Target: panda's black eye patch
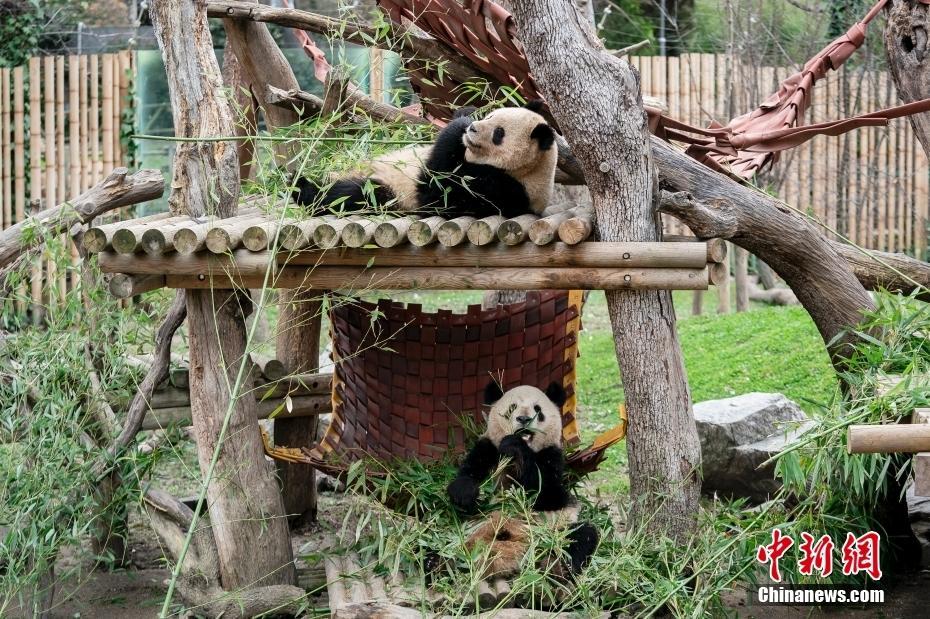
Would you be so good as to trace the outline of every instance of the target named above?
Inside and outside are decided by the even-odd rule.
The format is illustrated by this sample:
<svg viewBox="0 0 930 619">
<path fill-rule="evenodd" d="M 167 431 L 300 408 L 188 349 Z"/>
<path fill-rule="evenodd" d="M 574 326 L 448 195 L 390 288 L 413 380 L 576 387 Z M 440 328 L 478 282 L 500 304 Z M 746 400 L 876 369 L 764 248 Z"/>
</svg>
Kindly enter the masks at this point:
<svg viewBox="0 0 930 619">
<path fill-rule="evenodd" d="M 534 406 L 534 410 L 537 415 L 541 414 L 542 411 L 540 406 L 537 404 L 535 405 Z"/>
<path fill-rule="evenodd" d="M 503 127 L 496 127 L 493 133 L 492 140 L 495 145 L 500 145 L 505 137 L 505 131 Z"/>
</svg>

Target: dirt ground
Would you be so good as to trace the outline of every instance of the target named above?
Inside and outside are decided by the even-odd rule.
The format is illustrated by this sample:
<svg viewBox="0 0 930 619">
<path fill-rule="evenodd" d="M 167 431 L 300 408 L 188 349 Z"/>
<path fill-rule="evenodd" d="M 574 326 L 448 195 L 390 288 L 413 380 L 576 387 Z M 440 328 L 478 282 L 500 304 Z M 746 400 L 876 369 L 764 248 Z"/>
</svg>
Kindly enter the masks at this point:
<svg viewBox="0 0 930 619">
<path fill-rule="evenodd" d="M 162 562 L 162 552 L 146 524 L 135 516 L 131 522 L 130 542 L 131 564 L 129 568 L 108 572 L 104 571 L 82 572 L 80 560 L 73 556 L 64 557 L 59 566 L 59 574 L 71 571 L 71 576 L 59 584 L 56 596 L 56 605 L 51 614 L 54 619 L 81 618 L 148 619 L 157 617 L 165 592 L 169 573 Z M 734 617 L 744 619 L 798 619 L 810 617 L 826 617 L 840 619 L 892 618 L 896 619 L 925 618 L 930 616 L 930 569 L 906 578 L 886 594 L 886 603 L 879 607 L 857 608 L 849 606 L 827 608 L 758 606 L 747 603 L 747 591 L 734 591 L 724 598 Z M 304 557 L 328 543 L 342 524 L 345 508 L 338 499 L 340 495 L 321 494 L 319 523 L 303 531 L 296 532 L 293 538 L 295 556 Z M 312 603 L 318 608 L 327 606 L 324 593 Z"/>
</svg>

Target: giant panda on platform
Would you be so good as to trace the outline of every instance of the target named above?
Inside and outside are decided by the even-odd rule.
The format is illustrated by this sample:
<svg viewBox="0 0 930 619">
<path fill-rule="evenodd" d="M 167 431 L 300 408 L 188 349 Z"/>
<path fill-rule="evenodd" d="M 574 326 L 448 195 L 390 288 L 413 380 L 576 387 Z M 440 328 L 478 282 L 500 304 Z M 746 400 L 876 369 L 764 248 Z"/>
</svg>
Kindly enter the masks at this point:
<svg viewBox="0 0 930 619">
<path fill-rule="evenodd" d="M 474 120 L 467 115 L 472 109 L 462 108 L 431 145 L 405 148 L 371 160 L 357 175 L 341 177 L 330 183 L 299 178 L 295 182 L 294 199 L 299 205 L 329 210 L 340 209 L 347 211 L 382 209 L 451 218 L 466 216 L 481 218 L 496 214 L 509 218 L 531 213 L 541 214 L 548 204 L 552 193 L 557 159 L 554 130 L 540 114 L 541 102 L 531 102 L 524 108 L 498 108 L 480 120 Z"/>
<path fill-rule="evenodd" d="M 577 522 L 578 508 L 563 477 L 565 460 L 562 445 L 562 423 L 561 408 L 567 398 L 561 384 L 554 382 L 544 391 L 526 384 L 504 392 L 493 380 L 485 389 L 485 403 L 490 406 L 486 431 L 466 456 L 455 478 L 446 489 L 453 505 L 464 513 L 472 513 L 477 509 L 481 483 L 496 470 L 502 458 L 510 459 L 500 483 L 505 488 L 515 484 L 522 486 L 530 497 L 534 497 L 533 509 L 551 526 L 569 526 L 567 553 L 571 562 L 555 572 L 561 575 L 577 574 L 595 551 L 599 535 L 593 524 Z M 518 571 L 527 547 L 527 526 L 518 519 L 505 518 L 496 512 L 470 536 L 466 543 L 469 548 L 482 544 L 490 546 L 492 559 L 488 576 L 505 576 Z"/>
</svg>

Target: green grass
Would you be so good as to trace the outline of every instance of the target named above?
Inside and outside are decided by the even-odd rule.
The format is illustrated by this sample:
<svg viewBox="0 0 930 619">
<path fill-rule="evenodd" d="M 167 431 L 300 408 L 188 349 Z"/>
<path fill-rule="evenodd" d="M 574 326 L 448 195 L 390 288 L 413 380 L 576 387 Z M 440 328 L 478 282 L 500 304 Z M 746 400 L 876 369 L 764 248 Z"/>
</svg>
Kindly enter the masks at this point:
<svg viewBox="0 0 930 619">
<path fill-rule="evenodd" d="M 809 410 L 814 408 L 814 402 L 825 402 L 833 392 L 836 380 L 821 338 L 807 313 L 800 307 L 762 307 L 748 312 L 721 316 L 713 314 L 679 320 L 679 333 L 693 400 L 697 402 L 728 397 L 755 391 L 782 393 Z M 618 404 L 624 400 L 611 331 L 603 330 L 582 332 L 578 365 L 579 422 L 583 439 L 588 440 L 618 423 Z M 589 485 L 607 496 L 628 490 L 625 443 L 611 448 L 608 459 L 589 480 Z M 586 317 L 598 308 L 594 303 L 586 307 Z"/>
</svg>

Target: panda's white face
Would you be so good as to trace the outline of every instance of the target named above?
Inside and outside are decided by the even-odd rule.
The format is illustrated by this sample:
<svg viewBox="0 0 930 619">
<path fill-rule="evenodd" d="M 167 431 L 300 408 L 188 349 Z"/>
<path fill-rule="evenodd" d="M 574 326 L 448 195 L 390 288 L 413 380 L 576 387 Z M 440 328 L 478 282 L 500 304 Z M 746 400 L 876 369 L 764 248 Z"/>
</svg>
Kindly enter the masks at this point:
<svg viewBox="0 0 930 619">
<path fill-rule="evenodd" d="M 547 171 L 550 166 L 554 170 L 557 153 L 553 144 L 554 132 L 543 117 L 537 113 L 525 108 L 502 108 L 492 112 L 481 120 L 473 122 L 463 136 L 463 143 L 466 147 L 465 160 L 471 163 L 490 165 L 512 173 L 519 177 L 528 171 L 544 167 Z"/>
<path fill-rule="evenodd" d="M 516 434 L 526 441 L 532 450 L 539 451 L 549 446 L 561 447 L 562 435 L 561 401 L 558 405 L 542 391 L 536 387 L 524 385 L 512 389 L 503 394 L 490 408 L 486 436 L 497 446 L 506 435 Z"/>
</svg>

